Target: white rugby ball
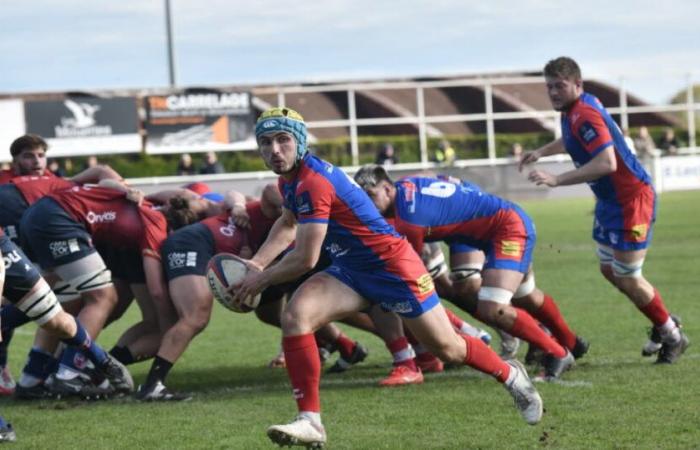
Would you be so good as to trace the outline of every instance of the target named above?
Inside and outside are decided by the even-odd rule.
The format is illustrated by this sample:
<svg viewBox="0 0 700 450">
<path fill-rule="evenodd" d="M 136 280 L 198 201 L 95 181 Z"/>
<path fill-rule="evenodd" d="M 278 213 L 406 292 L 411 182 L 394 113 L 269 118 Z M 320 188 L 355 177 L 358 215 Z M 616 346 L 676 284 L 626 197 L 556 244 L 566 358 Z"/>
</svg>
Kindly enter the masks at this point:
<svg viewBox="0 0 700 450">
<path fill-rule="evenodd" d="M 240 313 L 246 313 L 251 311 L 257 307 L 260 301 L 261 296 L 259 293 L 254 299 L 249 297 L 240 302 L 234 301 L 233 295 L 227 291 L 228 287 L 239 283 L 246 275 L 248 268 L 241 258 L 231 253 L 219 253 L 211 258 L 208 264 L 206 273 L 209 286 L 214 298 L 223 306 L 232 311 Z"/>
</svg>

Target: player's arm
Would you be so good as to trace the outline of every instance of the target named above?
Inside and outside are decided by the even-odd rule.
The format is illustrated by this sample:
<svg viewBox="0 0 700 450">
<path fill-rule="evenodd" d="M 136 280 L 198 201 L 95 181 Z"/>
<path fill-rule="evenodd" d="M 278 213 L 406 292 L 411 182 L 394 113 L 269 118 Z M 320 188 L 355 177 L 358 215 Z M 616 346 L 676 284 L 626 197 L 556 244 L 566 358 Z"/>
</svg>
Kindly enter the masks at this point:
<svg viewBox="0 0 700 450">
<path fill-rule="evenodd" d="M 528 179 L 538 185 L 546 185 L 552 187 L 575 184 L 593 181 L 610 174 L 616 171 L 617 167 L 616 157 L 613 145 L 609 145 L 595 156 L 587 163 L 578 168 L 558 175 L 554 175 L 545 171 L 535 170 L 528 175 Z"/>
<path fill-rule="evenodd" d="M 561 137 L 535 150 L 525 152 L 522 156 L 519 163 L 519 171 L 522 172 L 523 168 L 526 164 L 534 163 L 543 157 L 550 156 L 556 154 L 565 153 L 566 151 L 563 141 Z"/>
<path fill-rule="evenodd" d="M 319 223 L 311 222 L 298 225 L 296 235 L 296 242 L 294 248 L 289 252 L 277 263 L 262 272 L 262 277 L 260 282 L 264 289 L 269 286 L 295 280 L 314 268 L 319 259 L 323 243 L 327 231 L 328 223 Z"/>
<path fill-rule="evenodd" d="M 236 190 L 230 190 L 225 193 L 223 203 L 225 209 L 229 211 L 235 225 L 242 228 L 250 228 L 250 219 L 246 207 L 246 196 Z"/>
<path fill-rule="evenodd" d="M 269 233 L 267 238 L 254 257 L 248 263 L 257 269 L 262 270 L 270 264 L 281 253 L 288 248 L 295 239 L 297 232 L 297 222 L 293 213 L 289 210 L 285 209 L 282 214 L 273 225 Z"/>
<path fill-rule="evenodd" d="M 78 184 L 93 183 L 97 183 L 102 180 L 109 179 L 114 180 L 123 184 L 123 178 L 113 169 L 107 165 L 96 165 L 98 166 L 90 167 L 70 178 L 70 180 Z"/>
</svg>

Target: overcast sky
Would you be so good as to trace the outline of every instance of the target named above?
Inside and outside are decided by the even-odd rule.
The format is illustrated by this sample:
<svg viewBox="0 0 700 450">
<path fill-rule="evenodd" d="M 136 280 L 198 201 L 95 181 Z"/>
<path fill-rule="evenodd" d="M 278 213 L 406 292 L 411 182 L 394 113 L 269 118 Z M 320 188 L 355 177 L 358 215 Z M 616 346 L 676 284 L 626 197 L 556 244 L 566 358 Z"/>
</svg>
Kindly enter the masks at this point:
<svg viewBox="0 0 700 450">
<path fill-rule="evenodd" d="M 313 0 L 277 1 L 171 0 L 173 19 L 177 81 L 180 86 L 306 81 L 323 81 L 393 77 L 469 74 L 499 71 L 539 70 L 549 58 L 568 54 L 579 61 L 585 76 L 615 83 L 625 75 L 629 91 L 650 102 L 661 103 L 683 87 L 689 73 L 695 82 L 700 82 L 700 0 L 626 1 L 527 0 L 510 1 L 460 0 Z M 168 84 L 165 38 L 164 0 L 4 0 L 0 12 L 0 92 L 71 90 L 128 87 L 162 87 Z"/>
</svg>

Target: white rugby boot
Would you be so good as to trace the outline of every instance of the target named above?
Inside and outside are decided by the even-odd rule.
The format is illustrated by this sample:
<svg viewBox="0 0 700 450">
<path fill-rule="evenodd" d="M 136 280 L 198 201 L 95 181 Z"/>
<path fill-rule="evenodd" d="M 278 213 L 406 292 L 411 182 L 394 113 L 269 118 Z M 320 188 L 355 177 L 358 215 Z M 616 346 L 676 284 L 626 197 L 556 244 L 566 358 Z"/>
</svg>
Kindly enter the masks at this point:
<svg viewBox="0 0 700 450">
<path fill-rule="evenodd" d="M 292 445 L 303 446 L 313 449 L 322 449 L 326 442 L 326 434 L 323 425 L 314 423 L 308 418 L 302 415 L 298 415 L 291 423 L 283 425 L 275 425 L 268 427 L 267 434 L 272 441 L 280 446 L 294 446 Z"/>
<path fill-rule="evenodd" d="M 513 398 L 516 407 L 525 421 L 530 425 L 534 425 L 541 421 L 543 410 L 543 405 L 542 400 L 538 392 L 532 383 L 523 365 L 518 360 L 510 360 L 505 362 L 510 365 L 512 372 L 504 386 L 509 392 Z"/>
</svg>

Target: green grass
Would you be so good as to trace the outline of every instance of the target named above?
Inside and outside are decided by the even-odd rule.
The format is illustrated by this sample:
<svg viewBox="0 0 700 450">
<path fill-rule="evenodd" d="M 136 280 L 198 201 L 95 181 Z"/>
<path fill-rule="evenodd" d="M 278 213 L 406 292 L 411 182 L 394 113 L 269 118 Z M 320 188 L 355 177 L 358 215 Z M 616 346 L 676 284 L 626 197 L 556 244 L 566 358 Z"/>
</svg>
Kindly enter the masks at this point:
<svg viewBox="0 0 700 450">
<path fill-rule="evenodd" d="M 625 298 L 604 282 L 599 273 L 590 234 L 593 202 L 586 199 L 522 203 L 537 223 L 539 239 L 535 260 L 538 286 L 554 296 L 572 326 L 591 341 L 591 351 L 574 370 L 564 375 L 565 384 L 538 384 L 547 411 L 541 424 L 530 428 L 521 421 L 506 392 L 492 380 L 465 368 L 427 376 L 424 385 L 395 389 L 379 389 L 375 383 L 388 372 L 389 357 L 380 340 L 350 329 L 349 334 L 367 344 L 372 353 L 365 363 L 345 374 L 322 378 L 322 404 L 330 448 L 499 448 L 697 448 L 700 444 L 700 357 L 694 345 L 677 365 L 658 367 L 639 355 L 648 323 Z M 197 338 L 170 374 L 170 387 L 195 393 L 194 401 L 178 404 L 142 404 L 129 400 L 90 403 L 67 401 L 28 403 L 1 399 L 0 410 L 15 425 L 19 440 L 14 448 L 195 448 L 210 449 L 271 447 L 264 433 L 267 425 L 289 421 L 296 411 L 284 371 L 264 368 L 279 349 L 279 331 L 258 323 L 252 315 L 233 314 L 217 306 L 209 328 Z M 691 339 L 700 337 L 700 309 L 697 304 L 698 258 L 700 251 L 700 192 L 681 192 L 662 195 L 653 244 L 643 271 L 658 288 L 671 309 L 681 315 Z M 33 328 L 29 325 L 16 333 L 11 352 L 11 367 L 17 376 L 31 341 Z M 109 347 L 138 314 L 133 308 L 122 321 L 104 332 L 99 341 Z M 132 366 L 135 379 L 142 382 L 150 363 Z"/>
</svg>

